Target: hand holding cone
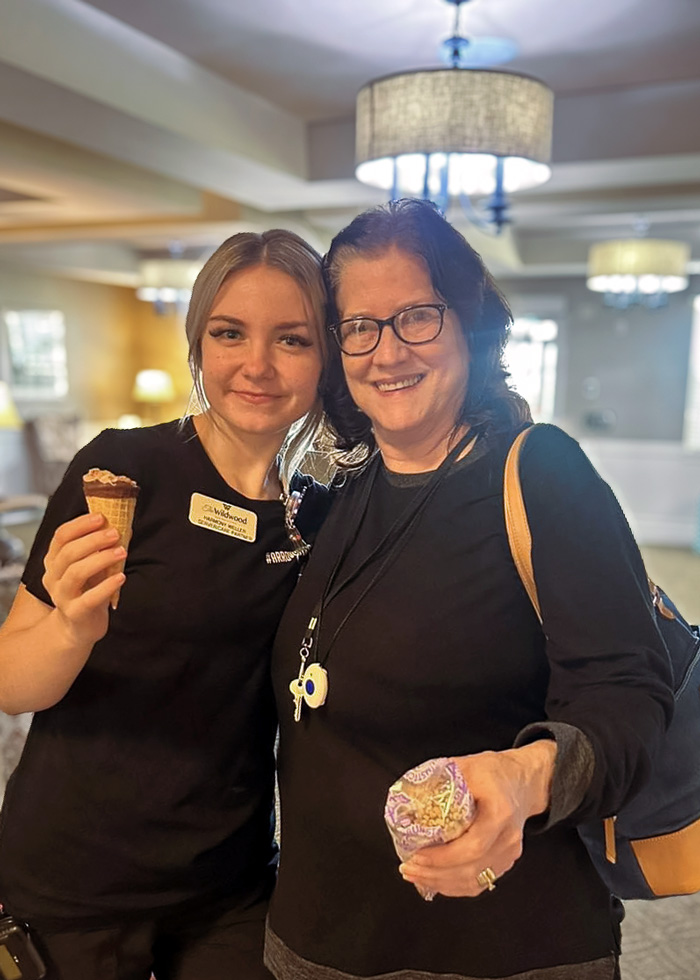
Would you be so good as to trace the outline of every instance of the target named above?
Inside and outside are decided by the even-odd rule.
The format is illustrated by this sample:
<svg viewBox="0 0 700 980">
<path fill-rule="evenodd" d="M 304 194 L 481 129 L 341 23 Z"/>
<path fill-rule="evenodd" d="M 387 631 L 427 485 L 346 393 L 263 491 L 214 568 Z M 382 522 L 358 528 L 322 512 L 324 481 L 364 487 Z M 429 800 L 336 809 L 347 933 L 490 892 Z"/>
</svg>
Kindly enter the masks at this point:
<svg viewBox="0 0 700 980">
<path fill-rule="evenodd" d="M 117 476 L 109 471 L 93 468 L 83 476 L 83 490 L 90 513 L 99 513 L 105 516 L 109 524 L 117 530 L 120 537 L 119 543 L 127 550 L 131 538 L 134 512 L 139 491 L 139 485 L 127 476 Z M 124 570 L 125 560 L 114 563 L 103 575 L 108 577 Z M 116 610 L 121 589 L 117 589 L 110 599 L 111 607 Z"/>
</svg>

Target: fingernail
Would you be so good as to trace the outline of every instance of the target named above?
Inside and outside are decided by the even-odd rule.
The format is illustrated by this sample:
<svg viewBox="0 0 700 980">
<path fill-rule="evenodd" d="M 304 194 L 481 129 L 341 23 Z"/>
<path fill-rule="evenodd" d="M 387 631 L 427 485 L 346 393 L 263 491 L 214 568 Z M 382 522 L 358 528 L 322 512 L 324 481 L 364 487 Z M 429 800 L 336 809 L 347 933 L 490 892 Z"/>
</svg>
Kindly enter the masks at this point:
<svg viewBox="0 0 700 980">
<path fill-rule="evenodd" d="M 117 558 L 122 558 L 126 556 L 126 551 L 123 547 L 119 547 L 114 549 L 112 555 Z"/>
</svg>

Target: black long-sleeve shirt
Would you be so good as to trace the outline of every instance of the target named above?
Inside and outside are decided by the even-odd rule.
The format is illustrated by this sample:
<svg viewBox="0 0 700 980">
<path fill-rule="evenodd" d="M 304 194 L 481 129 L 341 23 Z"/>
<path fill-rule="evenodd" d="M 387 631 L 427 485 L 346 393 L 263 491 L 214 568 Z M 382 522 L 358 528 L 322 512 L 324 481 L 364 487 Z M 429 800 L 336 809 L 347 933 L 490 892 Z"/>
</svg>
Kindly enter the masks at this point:
<svg viewBox="0 0 700 980">
<path fill-rule="evenodd" d="M 359 566 L 417 490 L 380 472 L 359 527 L 348 520 L 366 476 L 361 476 L 340 494 L 284 616 L 272 660 L 281 728 L 280 777 L 284 844 L 279 879 L 270 918 L 275 967 L 281 980 L 293 977 L 302 962 L 355 976 L 445 974 L 466 977 L 497 977 L 607 959 L 617 947 L 618 935 L 610 898 L 575 830 L 576 821 L 611 814 L 643 784 L 672 707 L 667 656 L 653 617 L 642 560 L 614 497 L 574 441 L 553 426 L 540 427 L 528 438 L 521 461 L 521 478 L 533 539 L 533 562 L 544 618 L 542 631 L 510 557 L 503 515 L 503 466 L 509 439 L 484 442 L 441 483 L 395 555 L 373 582 L 381 558 Z M 576 811 L 543 833 L 527 835 L 523 856 L 490 894 L 425 903 L 397 873 L 397 860 L 382 818 L 387 789 L 403 771 L 429 758 L 509 748 L 522 731 L 547 719 L 583 731 L 595 755 L 592 777 L 579 785 Z M 338 579 L 359 568 L 324 611 L 312 658 L 324 662 L 330 682 L 326 705 L 293 722 L 289 683 L 299 670 L 299 646 L 310 615 L 348 534 L 353 540 Z"/>
</svg>

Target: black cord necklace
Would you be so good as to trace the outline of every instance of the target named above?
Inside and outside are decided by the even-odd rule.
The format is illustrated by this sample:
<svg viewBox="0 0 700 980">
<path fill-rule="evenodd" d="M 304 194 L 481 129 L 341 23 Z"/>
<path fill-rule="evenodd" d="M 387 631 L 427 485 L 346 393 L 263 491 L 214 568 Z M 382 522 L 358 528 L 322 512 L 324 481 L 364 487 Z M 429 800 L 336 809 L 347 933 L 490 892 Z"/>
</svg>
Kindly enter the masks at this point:
<svg viewBox="0 0 700 980">
<path fill-rule="evenodd" d="M 348 554 L 367 508 L 372 490 L 381 467 L 381 457 L 378 452 L 369 464 L 364 484 L 351 509 L 346 522 L 346 533 L 338 552 L 338 556 L 321 595 L 314 608 L 300 646 L 300 666 L 298 674 L 289 684 L 294 703 L 294 721 L 300 721 L 303 703 L 314 710 L 324 704 L 328 694 L 328 674 L 325 666 L 334 643 L 350 617 L 404 544 L 426 505 L 444 479 L 459 456 L 466 450 L 471 450 L 476 438 L 467 432 L 446 457 L 413 499 L 410 504 L 397 518 L 380 541 L 355 569 L 341 579 L 338 573 Z M 336 628 L 323 654 L 307 666 L 326 606 L 372 562 L 381 558 L 375 572 Z"/>
</svg>

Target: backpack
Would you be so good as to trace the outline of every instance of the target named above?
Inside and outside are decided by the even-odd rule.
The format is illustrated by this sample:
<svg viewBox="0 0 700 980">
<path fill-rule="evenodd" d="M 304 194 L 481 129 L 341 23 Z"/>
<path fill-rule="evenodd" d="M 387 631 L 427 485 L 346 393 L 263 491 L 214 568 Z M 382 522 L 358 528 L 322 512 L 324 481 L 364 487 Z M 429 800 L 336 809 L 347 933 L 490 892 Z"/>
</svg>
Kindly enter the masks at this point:
<svg viewBox="0 0 700 980">
<path fill-rule="evenodd" d="M 598 872 L 613 894 L 623 899 L 651 899 L 700 891 L 700 631 L 686 622 L 666 594 L 649 580 L 651 595 L 658 627 L 667 649 L 673 673 L 674 715 L 654 762 L 652 774 L 648 784 L 613 816 L 579 825 L 577 829 Z M 532 542 L 519 477 L 519 455 L 530 428 L 517 436 L 507 456 L 504 475 L 504 505 L 507 534 L 514 563 L 538 617 L 542 621 L 531 557 Z"/>
</svg>

